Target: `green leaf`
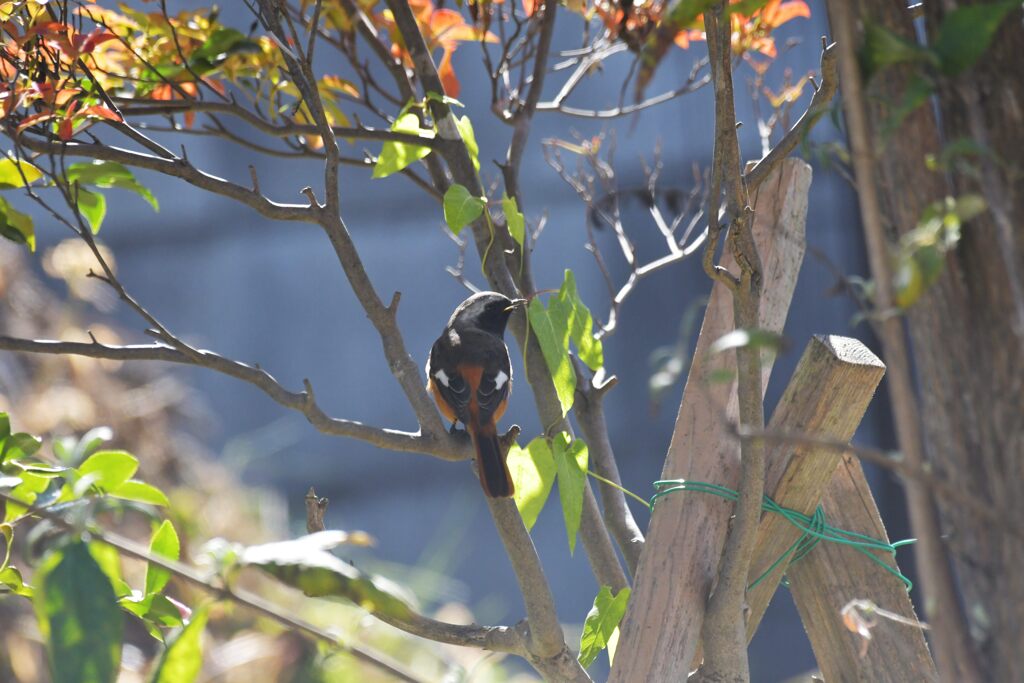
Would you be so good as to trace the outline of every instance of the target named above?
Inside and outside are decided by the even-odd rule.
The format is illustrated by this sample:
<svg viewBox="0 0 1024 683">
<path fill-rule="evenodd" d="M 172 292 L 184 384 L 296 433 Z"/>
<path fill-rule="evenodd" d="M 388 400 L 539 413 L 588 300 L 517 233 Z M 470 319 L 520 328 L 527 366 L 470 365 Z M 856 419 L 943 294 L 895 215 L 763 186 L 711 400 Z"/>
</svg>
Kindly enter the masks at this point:
<svg viewBox="0 0 1024 683">
<path fill-rule="evenodd" d="M 212 67 L 221 63 L 233 54 L 244 52 L 259 52 L 261 48 L 258 43 L 249 39 L 246 35 L 235 29 L 229 28 L 218 28 L 209 35 L 201 47 L 190 54 L 190 60 L 194 67 Z"/>
<path fill-rule="evenodd" d="M 35 589 L 34 602 L 40 633 L 47 645 L 53 683 L 112 683 L 118 677 L 123 633 L 123 617 L 110 582 L 83 542 L 77 542 L 49 555 L 35 574 Z"/>
<path fill-rule="evenodd" d="M 475 135 L 471 121 L 467 115 L 455 118 L 456 126 L 463 141 L 477 173 L 480 171 L 479 152 L 479 147 Z"/>
<path fill-rule="evenodd" d="M 97 234 L 99 231 L 106 214 L 106 200 L 103 194 L 87 190 L 80 187 L 77 194 L 78 204 L 78 208 L 81 214 L 88 220 L 93 234 Z"/>
<path fill-rule="evenodd" d="M 568 540 L 571 554 L 574 553 L 577 535 L 579 530 L 588 465 L 588 450 L 586 445 L 580 438 L 570 442 L 568 433 L 562 432 L 553 438 L 551 446 L 553 457 L 556 463 L 559 495 L 562 505 Z"/>
<path fill-rule="evenodd" d="M 208 617 L 208 610 L 204 608 L 194 612 L 189 623 L 166 649 L 152 677 L 152 683 L 192 683 L 199 674 L 202 664 L 202 636 Z"/>
<path fill-rule="evenodd" d="M 907 62 L 921 62 L 937 64 L 938 58 L 933 52 L 913 42 L 907 40 L 878 24 L 869 21 L 865 27 L 863 44 L 859 57 L 865 80 L 869 79 L 887 66 Z"/>
<path fill-rule="evenodd" d="M 11 430 L 9 417 L 7 413 L 0 413 L 0 440 L 6 439 L 11 434 Z"/>
<path fill-rule="evenodd" d="M 564 281 L 558 296 L 559 301 L 564 302 L 571 311 L 571 320 L 567 323 L 570 337 L 576 346 L 579 358 L 589 367 L 595 371 L 603 366 L 603 346 L 600 340 L 596 339 L 593 334 L 593 319 L 589 310 L 579 297 L 573 272 L 569 269 L 565 270 Z"/>
<path fill-rule="evenodd" d="M 164 520 L 152 537 L 149 549 L 150 554 L 176 561 L 180 558 L 180 541 L 172 523 L 168 520 Z M 147 567 L 145 579 L 145 595 L 150 596 L 163 590 L 170 578 L 170 571 L 150 563 Z"/>
<path fill-rule="evenodd" d="M 400 171 L 415 162 L 430 154 L 431 148 L 423 146 L 388 140 L 383 146 L 372 173 L 372 178 L 383 178 Z M 428 139 L 433 139 L 436 133 L 432 130 L 420 128 L 419 118 L 416 114 L 411 112 L 400 115 L 391 126 L 391 131 L 415 134 Z"/>
<path fill-rule="evenodd" d="M 43 176 L 42 171 L 27 161 L 14 159 L 8 156 L 0 159 L 0 189 L 8 189 L 25 187 Z"/>
<path fill-rule="evenodd" d="M 714 342 L 709 349 L 710 353 L 717 354 L 729 350 L 749 347 L 765 349 L 778 353 L 784 347 L 785 341 L 783 335 L 767 330 L 754 328 L 752 329 L 737 329 L 725 334 Z"/>
<path fill-rule="evenodd" d="M 443 199 L 443 208 L 445 220 L 452 232 L 458 235 L 465 226 L 479 218 L 485 209 L 485 202 L 483 198 L 473 196 L 465 187 L 459 184 L 452 184 L 446 192 Z"/>
<path fill-rule="evenodd" d="M 91 162 L 81 162 L 69 165 L 67 169 L 66 179 L 69 184 L 76 182 L 80 185 L 91 186 L 105 189 L 114 188 L 123 189 L 136 193 L 148 202 L 155 211 L 159 210 L 159 205 L 155 197 L 149 189 L 139 183 L 129 169 L 123 165 L 115 162 L 98 160 Z"/>
<path fill-rule="evenodd" d="M 34 222 L 32 217 L 13 208 L 4 198 L 0 197 L 0 235 L 13 242 L 26 245 L 34 252 L 36 244 L 34 229 Z"/>
<path fill-rule="evenodd" d="M 121 598 L 125 594 L 130 593 L 130 589 L 124 590 L 126 585 L 122 579 L 120 557 L 119 551 L 114 547 L 98 541 L 91 541 L 88 546 L 91 555 L 101 569 L 111 582 L 116 594 Z"/>
<path fill-rule="evenodd" d="M 564 416 L 572 406 L 574 399 L 576 376 L 569 357 L 564 339 L 564 318 L 561 325 L 557 329 L 548 311 L 538 298 L 532 298 L 529 303 L 527 311 L 530 325 L 537 339 L 550 374 Z"/>
<path fill-rule="evenodd" d="M 511 236 L 520 247 L 524 247 L 525 233 L 525 222 L 523 214 L 519 211 L 516 200 L 505 195 L 502 196 L 502 209 L 506 219 L 507 227 Z"/>
<path fill-rule="evenodd" d="M 16 460 L 30 456 L 35 453 L 40 449 L 42 442 L 39 438 L 27 433 L 14 433 L 4 440 L 0 452 L 0 463 L 9 460 Z"/>
<path fill-rule="evenodd" d="M 1021 6 L 1020 0 L 1006 0 L 1002 2 L 990 3 L 982 3 L 957 7 L 944 18 L 934 45 L 934 51 L 938 54 L 942 70 L 946 75 L 954 76 L 972 67 L 987 51 L 998 29 L 1009 12 Z"/>
<path fill-rule="evenodd" d="M 599 653 L 611 644 L 627 607 L 630 594 L 630 588 L 624 588 L 614 596 L 609 586 L 602 586 L 585 621 L 581 638 L 578 660 L 584 668 L 589 667 L 596 659 Z"/>
<path fill-rule="evenodd" d="M 294 540 L 248 547 L 241 551 L 238 564 L 259 568 L 287 585 L 297 588 L 310 597 L 343 597 L 372 613 L 394 618 L 409 618 L 411 608 L 408 599 L 397 585 L 382 577 L 366 574 L 327 551 L 347 535 L 342 532 L 324 531 Z"/>
<path fill-rule="evenodd" d="M 0 583 L 10 591 L 18 595 L 31 599 L 34 595 L 34 591 L 32 587 L 25 584 L 20 572 L 15 566 L 9 566 L 0 571 Z"/>
<path fill-rule="evenodd" d="M 80 477 L 92 474 L 97 475 L 92 483 L 105 492 L 117 489 L 130 479 L 138 469 L 138 460 L 130 454 L 124 451 L 98 451 L 87 458 L 77 470 Z"/>
<path fill-rule="evenodd" d="M 514 483 L 514 499 L 528 532 L 533 527 L 549 496 L 557 471 L 557 466 L 552 456 L 551 449 L 546 439 L 539 437 L 532 440 L 524 449 L 515 444 L 511 447 L 506 461 Z"/>
<path fill-rule="evenodd" d="M 141 481 L 130 479 L 115 489 L 108 492 L 110 496 L 120 499 L 134 501 L 158 506 L 167 507 L 170 505 L 168 498 L 159 488 Z"/>
<path fill-rule="evenodd" d="M 3 536 L 5 543 L 4 559 L 0 565 L 0 571 L 7 568 L 11 555 L 13 540 L 13 526 L 3 522 L 0 526 L 0 535 Z"/>
<path fill-rule="evenodd" d="M 731 3 L 726 9 L 726 13 L 737 13 L 749 16 L 766 5 L 769 0 L 739 0 Z"/>
</svg>

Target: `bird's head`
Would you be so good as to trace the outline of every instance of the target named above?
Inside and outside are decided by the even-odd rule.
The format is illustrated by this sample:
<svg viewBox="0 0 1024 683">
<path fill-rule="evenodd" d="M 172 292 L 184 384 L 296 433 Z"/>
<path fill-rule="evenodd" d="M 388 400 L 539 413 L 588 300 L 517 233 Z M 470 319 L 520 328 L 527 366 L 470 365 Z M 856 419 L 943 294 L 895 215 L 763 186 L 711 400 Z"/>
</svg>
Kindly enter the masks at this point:
<svg viewBox="0 0 1024 683">
<path fill-rule="evenodd" d="M 527 303 L 526 299 L 511 299 L 499 293 L 487 291 L 475 294 L 469 297 L 458 306 L 449 321 L 449 325 L 457 330 L 475 327 L 502 337 L 509 318 L 514 311 Z"/>
</svg>

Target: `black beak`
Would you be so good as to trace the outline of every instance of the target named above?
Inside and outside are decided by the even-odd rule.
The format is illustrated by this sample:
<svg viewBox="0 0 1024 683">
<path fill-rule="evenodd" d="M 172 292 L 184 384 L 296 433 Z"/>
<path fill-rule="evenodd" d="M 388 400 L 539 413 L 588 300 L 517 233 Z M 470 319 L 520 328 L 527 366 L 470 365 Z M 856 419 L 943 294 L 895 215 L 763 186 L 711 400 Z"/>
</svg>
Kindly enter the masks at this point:
<svg viewBox="0 0 1024 683">
<path fill-rule="evenodd" d="M 512 312 L 518 308 L 526 306 L 529 300 L 521 298 L 511 300 L 510 306 L 506 307 L 505 312 Z"/>
</svg>

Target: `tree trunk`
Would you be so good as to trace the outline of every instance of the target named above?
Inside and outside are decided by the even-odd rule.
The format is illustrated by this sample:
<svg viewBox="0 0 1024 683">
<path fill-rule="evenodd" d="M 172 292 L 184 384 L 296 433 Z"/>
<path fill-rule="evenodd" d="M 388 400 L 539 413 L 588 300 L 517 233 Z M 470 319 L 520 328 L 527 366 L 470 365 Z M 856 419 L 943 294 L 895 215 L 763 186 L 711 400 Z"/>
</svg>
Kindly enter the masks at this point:
<svg viewBox="0 0 1024 683">
<path fill-rule="evenodd" d="M 1024 56 L 1020 11 L 1015 8 L 981 61 L 964 75 L 941 84 L 935 106 L 922 106 L 887 138 L 881 132 L 918 66 L 893 66 L 869 83 L 867 104 L 877 147 L 875 176 L 883 210 L 894 240 L 914 228 L 929 203 L 970 192 L 984 195 L 990 210 L 966 225 L 957 248 L 948 254 L 943 275 L 907 312 L 911 348 L 916 364 L 925 441 L 930 460 L 939 476 L 964 486 L 975 496 L 988 501 L 1008 519 L 1024 519 L 1024 319 L 1020 284 L 1024 269 L 1024 181 L 1019 159 L 1024 146 Z M 1024 630 L 1018 626 L 1024 617 L 1024 541 L 941 498 L 939 505 L 949 557 L 954 565 L 985 680 L 1024 681 Z M 890 0 L 856 0 L 856 9 L 862 25 L 870 20 L 911 41 L 917 40 L 911 16 L 903 3 Z M 945 145 L 963 137 L 989 148 L 993 157 L 968 159 L 978 174 L 927 169 L 925 155 L 939 155 Z M 952 2 L 925 2 L 927 34 L 933 36 Z"/>
</svg>

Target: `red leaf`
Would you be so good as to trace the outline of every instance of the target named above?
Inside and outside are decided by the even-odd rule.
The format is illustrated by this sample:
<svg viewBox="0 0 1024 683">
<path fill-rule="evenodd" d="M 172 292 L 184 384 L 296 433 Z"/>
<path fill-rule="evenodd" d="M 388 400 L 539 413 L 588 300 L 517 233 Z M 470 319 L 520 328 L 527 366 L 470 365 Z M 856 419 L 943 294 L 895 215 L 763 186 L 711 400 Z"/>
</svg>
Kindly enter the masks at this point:
<svg viewBox="0 0 1024 683">
<path fill-rule="evenodd" d="M 116 122 L 123 122 L 123 118 L 116 112 L 104 106 L 98 105 L 94 105 L 83 110 L 82 114 L 86 115 L 95 116 L 108 120 Z"/>
<path fill-rule="evenodd" d="M 73 134 L 74 122 L 73 118 L 68 117 L 61 120 L 58 129 L 58 135 L 61 140 L 67 142 L 72 138 Z"/>
<path fill-rule="evenodd" d="M 38 123 L 56 118 L 55 114 L 51 112 L 46 113 L 41 113 L 30 116 L 22 120 L 18 127 L 19 132 L 37 123 Z"/>
<path fill-rule="evenodd" d="M 98 46 L 103 43 L 118 38 L 114 34 L 98 29 L 89 34 L 81 45 L 80 51 L 83 53 L 90 53 Z"/>
</svg>

